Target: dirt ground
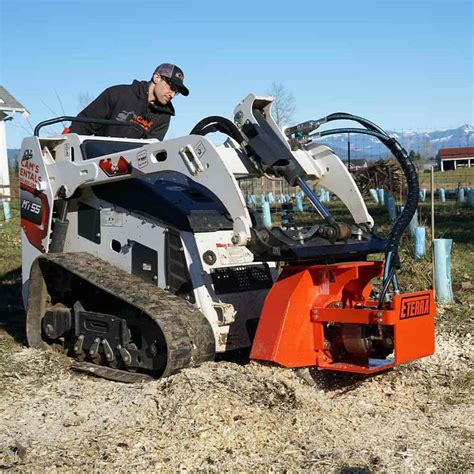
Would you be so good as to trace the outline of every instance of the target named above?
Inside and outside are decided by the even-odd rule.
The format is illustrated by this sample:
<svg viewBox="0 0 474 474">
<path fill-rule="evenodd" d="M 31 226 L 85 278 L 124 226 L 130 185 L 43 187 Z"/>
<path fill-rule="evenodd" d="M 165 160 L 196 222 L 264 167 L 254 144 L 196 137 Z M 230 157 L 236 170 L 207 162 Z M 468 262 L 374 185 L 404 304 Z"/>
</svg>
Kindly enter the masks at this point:
<svg viewBox="0 0 474 474">
<path fill-rule="evenodd" d="M 261 471 L 366 472 L 469 472 L 474 470 L 472 452 L 473 445 L 472 364 L 473 335 L 438 333 L 436 355 L 372 377 L 303 370 L 297 371 L 257 363 L 241 364 L 226 362 L 208 363 L 201 367 L 187 370 L 169 378 L 148 383 L 127 385 L 87 376 L 70 370 L 68 360 L 59 354 L 47 353 L 24 347 L 3 330 L 0 334 L 0 468 L 15 471 L 116 471 L 161 470 Z"/>
</svg>

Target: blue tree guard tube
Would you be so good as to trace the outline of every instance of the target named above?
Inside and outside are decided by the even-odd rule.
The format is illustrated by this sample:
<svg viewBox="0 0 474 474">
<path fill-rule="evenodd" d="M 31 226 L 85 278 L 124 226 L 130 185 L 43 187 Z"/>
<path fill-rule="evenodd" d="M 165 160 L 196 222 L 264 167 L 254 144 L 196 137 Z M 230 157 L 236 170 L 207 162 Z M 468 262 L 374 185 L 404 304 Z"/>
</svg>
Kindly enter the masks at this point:
<svg viewBox="0 0 474 474">
<path fill-rule="evenodd" d="M 440 188 L 439 191 L 439 198 L 441 202 L 446 202 L 446 195 L 445 190 L 444 188 Z"/>
<path fill-rule="evenodd" d="M 331 198 L 330 197 L 330 192 L 326 190 L 325 192 L 326 196 L 325 198 L 325 202 L 330 202 Z"/>
<path fill-rule="evenodd" d="M 296 197 L 294 208 L 295 211 L 298 212 L 303 212 L 302 196 L 299 194 L 297 194 Z"/>
<path fill-rule="evenodd" d="M 453 297 L 451 275 L 451 265 L 450 256 L 452 245 L 452 239 L 434 239 L 434 251 L 435 273 L 435 279 L 434 284 L 436 296 L 436 300 L 443 303 L 453 303 Z"/>
<path fill-rule="evenodd" d="M 386 204 L 389 216 L 389 219 L 393 222 L 395 221 L 397 217 L 396 208 L 396 202 L 392 194 L 387 193 L 385 196 L 386 200 Z"/>
<path fill-rule="evenodd" d="M 465 195 L 464 188 L 459 188 L 458 190 L 458 194 L 457 199 L 459 203 L 463 203 L 465 200 Z"/>
<path fill-rule="evenodd" d="M 416 210 L 409 224 L 409 231 L 411 236 L 414 236 L 416 227 L 418 227 L 418 211 Z"/>
<path fill-rule="evenodd" d="M 10 221 L 11 217 L 10 207 L 10 203 L 8 201 L 4 200 L 3 203 L 4 220 L 7 224 Z"/>
<path fill-rule="evenodd" d="M 376 203 L 377 204 L 379 204 L 379 200 L 376 189 L 371 188 L 370 190 L 369 188 L 369 193 Z"/>
<path fill-rule="evenodd" d="M 421 259 L 425 256 L 426 252 L 426 231 L 425 227 L 421 226 L 415 228 L 415 233 L 414 237 L 415 245 L 415 259 Z"/>
<path fill-rule="evenodd" d="M 255 195 L 253 193 L 252 195 L 251 193 L 250 198 L 252 202 L 254 207 L 257 207 L 257 199 Z"/>
<path fill-rule="evenodd" d="M 419 190 L 419 196 L 421 201 L 424 202 L 426 199 L 426 192 L 427 192 L 426 188 L 424 188 Z"/>
<path fill-rule="evenodd" d="M 270 209 L 270 203 L 266 201 L 264 201 L 262 205 L 262 213 L 263 223 L 265 227 L 271 227 L 272 225 Z"/>
<path fill-rule="evenodd" d="M 468 190 L 467 195 L 467 203 L 469 208 L 474 208 L 474 191 L 472 190 Z"/>
<path fill-rule="evenodd" d="M 384 190 L 382 188 L 378 188 L 377 190 L 379 202 L 380 205 L 385 205 Z"/>
<path fill-rule="evenodd" d="M 251 207 L 253 206 L 253 202 L 250 195 L 248 195 L 246 201 L 247 207 Z"/>
<path fill-rule="evenodd" d="M 274 203 L 275 199 L 274 199 L 272 191 L 271 193 L 270 191 L 267 195 L 267 199 L 269 203 L 270 204 Z"/>
<path fill-rule="evenodd" d="M 325 197 L 325 189 L 323 188 L 320 189 L 320 194 L 319 198 L 321 202 L 326 202 L 324 201 Z"/>
</svg>

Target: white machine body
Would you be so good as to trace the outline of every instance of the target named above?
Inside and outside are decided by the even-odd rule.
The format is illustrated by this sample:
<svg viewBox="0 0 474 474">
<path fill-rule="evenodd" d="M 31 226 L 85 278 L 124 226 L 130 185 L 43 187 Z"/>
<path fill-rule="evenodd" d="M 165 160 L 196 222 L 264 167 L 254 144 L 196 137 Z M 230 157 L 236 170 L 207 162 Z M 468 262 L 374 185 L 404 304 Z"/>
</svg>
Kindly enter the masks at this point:
<svg viewBox="0 0 474 474">
<path fill-rule="evenodd" d="M 127 272 L 136 274 L 149 283 L 179 293 L 195 305 L 205 316 L 213 328 L 217 353 L 250 346 L 249 335 L 256 322 L 266 295 L 277 275 L 275 262 L 256 262 L 253 254 L 246 246 L 251 238 L 252 220 L 237 179 L 252 176 L 259 176 L 260 172 L 238 143 L 231 139 L 218 147 L 204 136 L 190 135 L 163 141 L 83 136 L 68 134 L 51 138 L 30 137 L 23 141 L 20 168 L 23 262 L 23 297 L 26 305 L 30 268 L 36 257 L 50 250 L 54 221 L 60 213 L 60 204 L 64 199 L 70 202 L 67 215 L 68 224 L 63 252 L 88 252 Z M 291 152 L 304 171 L 308 180 L 315 180 L 338 196 L 348 208 L 357 224 L 373 225 L 373 221 L 351 176 L 339 158 L 325 145 L 312 145 L 308 148 Z M 234 110 L 234 120 L 237 126 L 256 120 L 253 114 L 255 108 L 264 111 L 268 124 L 288 147 L 287 139 L 270 116 L 271 100 L 250 94 Z M 191 221 L 190 226 L 164 220 L 160 202 L 153 203 L 154 190 L 159 194 L 163 185 L 172 201 L 188 209 L 182 219 Z M 222 205 L 204 210 L 200 220 L 199 207 L 209 196 Z M 139 184 L 136 191 L 131 187 L 126 196 L 125 185 L 130 179 Z M 111 184 L 124 182 L 124 187 L 116 186 L 117 195 L 110 194 Z M 130 206 L 125 204 L 129 198 L 138 201 Z M 190 182 L 196 191 L 187 192 Z"/>
</svg>

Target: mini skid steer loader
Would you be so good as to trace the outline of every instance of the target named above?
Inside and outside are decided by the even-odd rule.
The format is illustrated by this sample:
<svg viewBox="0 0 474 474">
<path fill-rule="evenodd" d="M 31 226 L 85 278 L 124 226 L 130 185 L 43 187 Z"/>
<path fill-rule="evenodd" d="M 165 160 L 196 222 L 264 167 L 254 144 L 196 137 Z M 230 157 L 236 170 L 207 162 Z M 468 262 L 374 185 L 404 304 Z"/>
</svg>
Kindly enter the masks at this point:
<svg viewBox="0 0 474 474">
<path fill-rule="evenodd" d="M 360 117 L 339 113 L 281 130 L 271 117 L 272 98 L 249 95 L 235 108 L 233 120 L 215 116 L 202 119 L 187 136 L 163 141 L 152 139 L 128 139 L 68 134 L 40 139 L 40 128 L 64 120 L 103 121 L 63 117 L 40 123 L 22 145 L 20 171 L 24 302 L 27 309 L 27 340 L 32 347 L 59 349 L 75 360 L 75 367 L 107 378 L 129 382 L 166 376 L 215 358 L 216 354 L 251 348 L 250 359 L 274 362 L 286 367 L 316 366 L 323 369 L 364 373 L 374 373 L 434 353 L 434 303 L 432 290 L 406 294 L 399 293 L 396 272 L 400 265 L 396 247 L 418 204 L 417 174 L 405 150 L 376 125 Z M 408 193 L 406 205 L 386 241 L 373 232 L 374 223 L 350 174 L 332 150 L 312 139 L 343 132 L 371 134 L 383 142 L 397 158 L 407 178 Z M 308 227 L 264 227 L 255 211 L 248 208 L 238 183 L 240 178 L 265 176 L 285 179 L 291 186 L 299 186 L 320 216 Z M 337 222 L 308 184 L 311 179 L 338 196 L 353 217 L 349 223 Z M 357 121 L 363 127 L 315 132 L 321 124 L 339 120 Z M 224 144 L 217 146 L 205 136 L 215 131 L 229 136 Z M 381 288 L 375 296 L 370 281 L 381 278 Z M 368 255 L 384 253 L 384 261 L 368 261 Z"/>
</svg>

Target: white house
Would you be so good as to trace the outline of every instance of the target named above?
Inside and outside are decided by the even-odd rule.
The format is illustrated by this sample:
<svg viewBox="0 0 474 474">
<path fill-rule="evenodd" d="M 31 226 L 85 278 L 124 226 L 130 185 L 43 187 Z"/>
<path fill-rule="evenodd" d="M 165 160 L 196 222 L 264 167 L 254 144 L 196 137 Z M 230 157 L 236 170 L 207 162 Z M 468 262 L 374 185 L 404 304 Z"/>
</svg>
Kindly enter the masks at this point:
<svg viewBox="0 0 474 474">
<path fill-rule="evenodd" d="M 474 166 L 474 147 L 462 147 L 458 148 L 443 148 L 439 150 L 438 157 L 438 161 L 439 167 L 441 171 L 455 170 L 459 167 L 466 167 L 471 168 L 471 166 Z"/>
<path fill-rule="evenodd" d="M 12 119 L 16 113 L 21 113 L 26 118 L 30 115 L 26 108 L 15 99 L 4 87 L 0 86 L 0 198 L 10 199 L 10 184 L 8 162 L 6 137 L 5 128 L 5 122 Z"/>
</svg>

